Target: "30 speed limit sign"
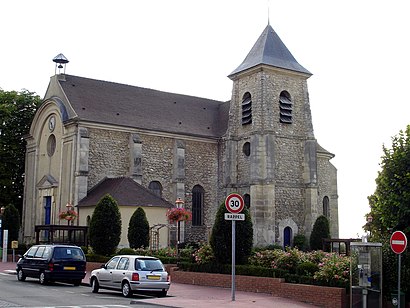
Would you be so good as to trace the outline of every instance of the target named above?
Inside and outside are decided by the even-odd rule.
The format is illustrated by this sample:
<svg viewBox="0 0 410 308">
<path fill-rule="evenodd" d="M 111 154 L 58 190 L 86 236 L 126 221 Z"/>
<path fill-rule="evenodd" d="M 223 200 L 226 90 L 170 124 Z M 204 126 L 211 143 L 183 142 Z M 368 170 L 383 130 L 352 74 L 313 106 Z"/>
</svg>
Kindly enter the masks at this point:
<svg viewBox="0 0 410 308">
<path fill-rule="evenodd" d="M 231 213 L 235 214 L 239 213 L 243 210 L 244 206 L 244 201 L 241 195 L 233 193 L 227 196 L 225 202 L 226 209 Z"/>
</svg>

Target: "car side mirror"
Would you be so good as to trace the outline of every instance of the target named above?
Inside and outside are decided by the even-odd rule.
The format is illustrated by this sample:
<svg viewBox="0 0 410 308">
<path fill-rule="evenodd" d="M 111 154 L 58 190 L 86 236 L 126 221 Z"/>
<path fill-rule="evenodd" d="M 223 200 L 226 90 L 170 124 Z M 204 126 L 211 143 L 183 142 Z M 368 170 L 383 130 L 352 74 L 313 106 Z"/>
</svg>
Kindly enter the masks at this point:
<svg viewBox="0 0 410 308">
<path fill-rule="evenodd" d="M 107 269 L 107 268 L 106 264 L 102 264 L 101 267 L 101 268 L 106 269 Z"/>
</svg>

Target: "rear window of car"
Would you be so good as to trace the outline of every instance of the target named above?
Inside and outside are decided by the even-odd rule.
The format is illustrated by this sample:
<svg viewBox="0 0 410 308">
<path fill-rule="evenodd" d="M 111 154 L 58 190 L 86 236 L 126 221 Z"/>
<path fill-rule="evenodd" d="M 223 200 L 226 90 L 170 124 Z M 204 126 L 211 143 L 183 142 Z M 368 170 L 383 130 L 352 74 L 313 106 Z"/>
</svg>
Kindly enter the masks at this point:
<svg viewBox="0 0 410 308">
<path fill-rule="evenodd" d="M 85 257 L 83 252 L 80 248 L 70 247 L 55 247 L 54 250 L 53 258 L 62 260 L 67 259 L 72 259 L 76 260 L 85 261 Z"/>
<path fill-rule="evenodd" d="M 136 259 L 135 262 L 136 262 L 135 267 L 137 270 L 146 271 L 162 271 L 164 270 L 162 262 L 158 259 Z"/>
</svg>

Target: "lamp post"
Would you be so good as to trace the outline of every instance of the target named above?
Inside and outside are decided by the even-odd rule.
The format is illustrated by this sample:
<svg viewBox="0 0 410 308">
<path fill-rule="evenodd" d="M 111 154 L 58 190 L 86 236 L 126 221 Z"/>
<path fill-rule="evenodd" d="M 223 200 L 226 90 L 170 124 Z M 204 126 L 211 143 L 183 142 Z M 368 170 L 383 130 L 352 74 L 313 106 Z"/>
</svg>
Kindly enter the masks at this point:
<svg viewBox="0 0 410 308">
<path fill-rule="evenodd" d="M 373 219 L 373 218 L 370 213 L 367 217 L 367 223 L 369 230 L 369 234 L 368 241 L 368 243 L 370 238 L 371 240 L 371 226 Z"/>
<path fill-rule="evenodd" d="M 180 236 L 180 220 L 178 220 L 177 223 L 177 243 L 176 248 L 177 260 L 177 264 L 179 264 L 180 255 L 179 254 Z M 184 202 L 181 198 L 177 198 L 177 201 L 176 199 L 175 204 L 177 208 L 181 207 L 184 203 Z"/>
<path fill-rule="evenodd" d="M 3 221 L 2 220 L 5 209 L 5 208 L 3 205 L 0 209 L 0 250 L 2 253 L 3 243 L 3 229 L 2 225 Z"/>
</svg>

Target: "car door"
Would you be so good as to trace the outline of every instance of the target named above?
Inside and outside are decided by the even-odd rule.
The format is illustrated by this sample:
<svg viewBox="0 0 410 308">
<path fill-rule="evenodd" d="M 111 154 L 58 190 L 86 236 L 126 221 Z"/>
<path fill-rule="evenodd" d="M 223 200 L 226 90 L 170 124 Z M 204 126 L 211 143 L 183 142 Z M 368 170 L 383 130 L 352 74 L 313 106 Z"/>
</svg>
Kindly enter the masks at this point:
<svg viewBox="0 0 410 308">
<path fill-rule="evenodd" d="M 121 289 L 121 284 L 123 279 L 126 275 L 128 270 L 129 265 L 129 261 L 130 262 L 128 257 L 121 257 L 116 267 L 112 272 L 112 287 L 117 289 Z"/>
<path fill-rule="evenodd" d="M 113 271 L 116 267 L 120 257 L 113 257 L 111 260 L 106 263 L 102 269 L 98 271 L 98 277 L 99 283 L 101 287 L 112 288 L 112 275 Z"/>
<path fill-rule="evenodd" d="M 33 267 L 34 260 L 34 256 L 38 248 L 38 246 L 33 246 L 24 254 L 19 265 L 21 267 L 24 274 L 29 277 L 35 277 L 36 271 Z"/>
<path fill-rule="evenodd" d="M 44 246 L 39 246 L 36 252 L 35 253 L 34 257 L 31 262 L 31 268 L 32 268 L 34 273 L 33 273 L 35 277 L 38 277 L 41 271 L 45 270 L 47 268 L 48 260 L 43 257 L 43 254 L 46 249 L 46 247 Z"/>
</svg>

